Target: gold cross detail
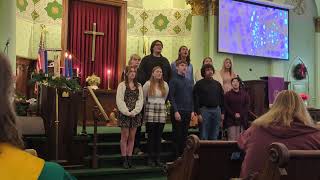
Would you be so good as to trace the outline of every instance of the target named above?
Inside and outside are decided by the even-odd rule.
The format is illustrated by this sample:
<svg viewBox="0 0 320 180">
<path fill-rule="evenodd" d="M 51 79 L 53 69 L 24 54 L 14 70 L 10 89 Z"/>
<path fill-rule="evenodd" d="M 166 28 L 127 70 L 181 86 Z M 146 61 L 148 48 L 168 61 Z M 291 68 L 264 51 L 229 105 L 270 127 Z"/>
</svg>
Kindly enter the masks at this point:
<svg viewBox="0 0 320 180">
<path fill-rule="evenodd" d="M 84 34 L 88 34 L 93 36 L 92 39 L 92 52 L 91 61 L 94 61 L 95 59 L 95 46 L 96 36 L 100 35 L 102 36 L 105 34 L 102 32 L 97 32 L 96 29 L 96 23 L 93 23 L 93 30 L 91 31 L 85 31 Z"/>
</svg>

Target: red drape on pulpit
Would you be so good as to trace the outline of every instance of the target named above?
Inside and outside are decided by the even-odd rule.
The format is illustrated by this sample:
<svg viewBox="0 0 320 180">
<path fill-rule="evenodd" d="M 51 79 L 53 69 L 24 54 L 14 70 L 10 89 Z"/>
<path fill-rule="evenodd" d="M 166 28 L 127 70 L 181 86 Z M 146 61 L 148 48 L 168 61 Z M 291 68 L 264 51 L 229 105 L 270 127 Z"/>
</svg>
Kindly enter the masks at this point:
<svg viewBox="0 0 320 180">
<path fill-rule="evenodd" d="M 110 79 L 110 87 L 114 89 L 117 85 L 118 81 L 117 76 L 118 51 L 119 29 L 119 9 L 118 7 L 74 0 L 70 1 L 69 10 L 68 39 L 68 50 L 72 53 L 75 60 L 74 63 L 74 68 L 80 68 L 81 85 L 85 85 L 85 81 L 86 77 L 91 75 L 94 73 L 101 78 L 100 88 L 107 88 L 107 83 L 108 75 L 107 70 L 111 70 Z M 91 62 L 92 42 L 93 35 L 85 35 L 84 32 L 93 30 L 93 23 L 96 23 L 97 28 L 96 32 L 103 32 L 105 35 L 96 37 L 96 43 L 95 61 Z"/>
</svg>

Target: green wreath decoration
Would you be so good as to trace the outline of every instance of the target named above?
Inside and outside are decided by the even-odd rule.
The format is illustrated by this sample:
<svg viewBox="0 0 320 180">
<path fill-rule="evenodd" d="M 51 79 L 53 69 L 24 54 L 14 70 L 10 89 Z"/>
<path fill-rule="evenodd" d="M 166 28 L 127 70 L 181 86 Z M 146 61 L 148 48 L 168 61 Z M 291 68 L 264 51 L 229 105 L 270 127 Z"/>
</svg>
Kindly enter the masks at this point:
<svg viewBox="0 0 320 180">
<path fill-rule="evenodd" d="M 300 63 L 296 65 L 293 69 L 293 77 L 297 80 L 301 80 L 305 79 L 308 73 L 306 66 L 302 63 Z"/>
</svg>

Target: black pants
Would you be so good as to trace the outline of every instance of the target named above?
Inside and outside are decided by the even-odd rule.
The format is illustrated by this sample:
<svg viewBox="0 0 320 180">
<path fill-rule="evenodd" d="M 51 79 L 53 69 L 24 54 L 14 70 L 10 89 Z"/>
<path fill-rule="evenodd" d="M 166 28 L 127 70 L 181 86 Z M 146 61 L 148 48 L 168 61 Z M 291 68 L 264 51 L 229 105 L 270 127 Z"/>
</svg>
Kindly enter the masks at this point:
<svg viewBox="0 0 320 180">
<path fill-rule="evenodd" d="M 142 148 L 140 147 L 141 139 L 141 135 L 142 137 L 141 132 L 141 126 L 137 127 L 137 128 L 135 136 L 135 140 L 134 147 L 138 148 Z"/>
<path fill-rule="evenodd" d="M 141 137 L 142 139 L 141 128 L 143 126 L 141 126 L 137 127 L 137 128 L 135 136 L 135 140 L 134 147 L 136 148 L 140 148 L 141 150 Z M 142 116 L 143 117 L 144 117 L 144 107 L 141 112 Z M 143 118 L 142 120 L 143 123 Z"/>
<path fill-rule="evenodd" d="M 176 121 L 175 118 L 174 113 L 172 110 L 171 122 L 172 120 L 172 125 L 173 139 L 175 147 L 175 151 L 176 157 L 177 157 L 181 156 L 184 150 L 186 144 L 186 140 L 188 135 L 188 131 L 189 125 L 191 118 L 191 112 L 187 111 L 179 111 L 181 117 L 181 121 Z"/>
<path fill-rule="evenodd" d="M 161 138 L 164 126 L 164 123 L 157 123 L 149 122 L 147 123 L 148 139 L 147 141 L 148 145 L 148 151 L 149 159 L 158 160 L 160 159 L 161 145 Z"/>
</svg>

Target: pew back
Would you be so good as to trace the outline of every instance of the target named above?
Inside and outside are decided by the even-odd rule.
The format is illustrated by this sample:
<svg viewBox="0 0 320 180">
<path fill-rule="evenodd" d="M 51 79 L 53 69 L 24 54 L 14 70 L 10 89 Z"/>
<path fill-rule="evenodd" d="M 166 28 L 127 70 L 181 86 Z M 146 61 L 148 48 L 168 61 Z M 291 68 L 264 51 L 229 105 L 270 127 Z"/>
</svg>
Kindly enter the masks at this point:
<svg viewBox="0 0 320 180">
<path fill-rule="evenodd" d="M 228 180 L 234 177 L 239 177 L 241 167 L 242 159 L 242 155 L 240 149 L 235 141 L 204 141 L 200 140 L 196 135 L 189 136 L 187 141 L 187 145 L 181 158 L 172 163 L 168 163 L 168 180 Z"/>
<path fill-rule="evenodd" d="M 269 148 L 269 158 L 264 169 L 264 170 L 258 179 L 261 180 L 320 180 L 320 173 L 319 169 L 320 165 L 320 150 L 288 150 L 284 144 L 280 143 L 272 143 Z"/>
</svg>

